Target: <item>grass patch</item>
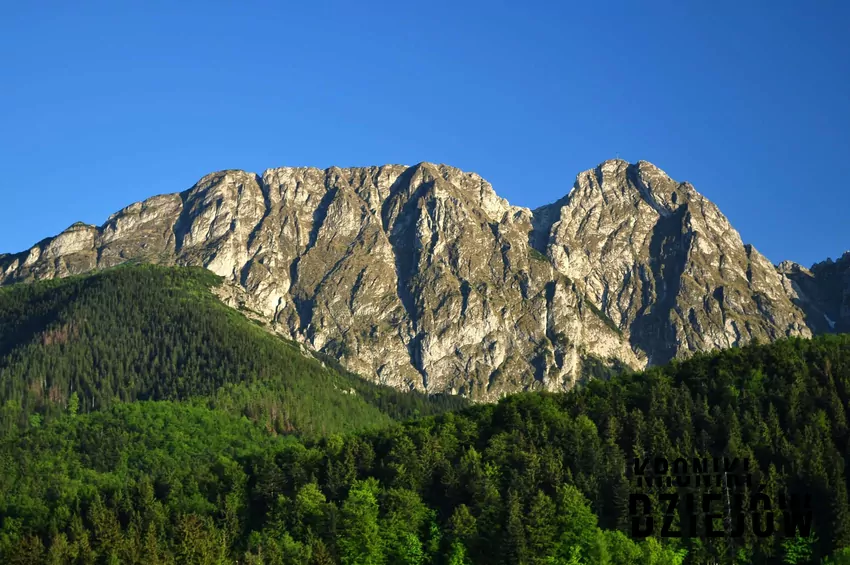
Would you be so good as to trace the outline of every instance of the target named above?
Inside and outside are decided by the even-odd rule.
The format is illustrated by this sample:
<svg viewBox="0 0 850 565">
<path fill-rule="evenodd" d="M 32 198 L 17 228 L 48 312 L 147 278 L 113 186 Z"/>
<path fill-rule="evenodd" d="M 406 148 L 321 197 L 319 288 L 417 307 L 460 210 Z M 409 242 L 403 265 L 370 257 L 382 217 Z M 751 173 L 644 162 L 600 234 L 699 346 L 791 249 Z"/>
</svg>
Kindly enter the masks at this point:
<svg viewBox="0 0 850 565">
<path fill-rule="evenodd" d="M 528 250 L 528 254 L 530 259 L 543 262 L 549 262 L 548 257 L 536 249 L 529 247 Z"/>
<path fill-rule="evenodd" d="M 584 300 L 585 305 L 598 317 L 602 320 L 604 324 L 616 333 L 621 337 L 624 336 L 622 332 L 610 318 L 601 311 L 591 302 L 590 302 L 585 295 Z"/>
</svg>

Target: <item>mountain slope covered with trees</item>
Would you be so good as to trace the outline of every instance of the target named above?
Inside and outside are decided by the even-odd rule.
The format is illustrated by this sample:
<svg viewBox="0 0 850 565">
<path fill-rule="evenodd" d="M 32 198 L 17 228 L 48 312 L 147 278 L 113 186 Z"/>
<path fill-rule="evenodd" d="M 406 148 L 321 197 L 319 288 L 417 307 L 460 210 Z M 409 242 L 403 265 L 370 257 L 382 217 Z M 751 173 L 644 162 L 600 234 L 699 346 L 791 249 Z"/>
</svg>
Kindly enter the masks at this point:
<svg viewBox="0 0 850 565">
<path fill-rule="evenodd" d="M 511 396 L 494 405 L 482 405 L 356 432 L 307 437 L 272 433 L 261 418 L 251 421 L 213 402 L 157 401 L 115 402 L 85 414 L 68 409 L 5 439 L 0 450 L 0 558 L 7 563 L 157 563 L 526 564 L 845 563 L 850 539 L 847 472 L 850 387 L 850 337 L 829 335 L 810 340 L 794 339 L 697 356 L 690 360 L 592 382 L 567 394 L 528 393 Z M 630 539 L 629 494 L 635 490 L 632 457 L 749 458 L 754 485 L 763 484 L 772 501 L 786 493 L 810 493 L 813 516 L 811 535 L 785 538 L 781 533 L 758 539 L 749 527 L 740 539 Z M 662 489 L 648 493 L 660 523 Z M 680 493 L 702 493 L 692 485 Z"/>
<path fill-rule="evenodd" d="M 405 393 L 365 381 L 345 371 L 332 359 L 320 362 L 291 342 L 277 337 L 220 302 L 210 291 L 222 279 L 201 268 L 168 268 L 145 265 L 125 265 L 90 275 L 0 288 L 0 431 L 6 434 L 34 427 L 68 412 L 84 413 L 138 400 L 175 400 L 190 401 L 247 417 L 276 433 L 296 431 L 308 435 L 361 429 L 465 405 L 463 398 Z"/>
</svg>

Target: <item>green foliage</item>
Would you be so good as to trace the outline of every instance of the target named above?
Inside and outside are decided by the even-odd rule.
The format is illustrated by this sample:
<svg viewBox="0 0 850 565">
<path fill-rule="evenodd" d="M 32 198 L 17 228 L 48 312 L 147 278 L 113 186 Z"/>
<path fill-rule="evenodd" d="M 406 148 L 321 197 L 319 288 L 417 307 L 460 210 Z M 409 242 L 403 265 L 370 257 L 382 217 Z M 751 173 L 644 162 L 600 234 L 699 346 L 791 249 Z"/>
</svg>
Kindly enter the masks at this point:
<svg viewBox="0 0 850 565">
<path fill-rule="evenodd" d="M 822 565 L 850 565 L 850 547 L 846 547 L 838 550 L 830 556 L 825 558 L 822 562 Z"/>
<path fill-rule="evenodd" d="M 79 410 L 79 397 L 76 391 L 71 394 L 69 399 L 68 406 L 68 412 L 71 417 L 76 416 Z"/>
<path fill-rule="evenodd" d="M 212 300 L 202 284 L 193 296 L 195 279 L 179 269 L 170 277 L 190 277 L 156 300 L 185 299 L 194 312 L 214 312 L 176 331 L 186 343 L 143 334 L 153 330 L 138 313 L 141 335 L 91 319 L 100 309 L 74 310 L 81 304 L 97 304 L 109 291 L 86 295 L 85 285 L 106 284 L 94 278 L 48 283 L 23 302 L 16 288 L 0 291 L 7 326 L 42 328 L 3 336 L 2 422 L 13 422 L 0 444 L 0 563 L 88 563 L 417 564 L 508 564 L 667 565 L 722 563 L 844 563 L 850 530 L 847 485 L 850 384 L 850 337 L 833 335 L 734 349 L 638 373 L 595 380 L 568 394 L 526 393 L 456 412 L 441 412 L 398 424 L 389 415 L 409 413 L 410 406 L 337 370 L 324 367 Z M 628 535 L 629 461 L 647 454 L 663 457 L 749 457 L 754 478 L 775 501 L 780 493 L 811 492 L 815 533 L 807 539 L 744 538 L 732 546 L 725 539 L 633 540 Z M 144 361 L 171 348 L 183 347 L 179 371 L 153 369 Z M 105 354 L 106 349 L 123 346 L 100 333 L 107 327 L 146 352 L 146 357 Z M 50 304 L 75 315 L 35 324 L 23 310 L 48 311 L 38 304 Z M 56 344 L 56 329 L 74 319 L 81 337 Z M 51 294 L 85 282 L 74 297 L 59 303 Z M 212 356 L 227 371 L 200 370 L 202 355 Z M 57 372 L 13 372 L 40 364 Z M 294 434 L 272 412 L 285 409 Z M 355 395 L 342 395 L 334 386 L 361 387 Z M 99 361 L 82 363 L 84 345 Z M 193 332 L 217 346 L 202 349 Z M 78 392 L 78 411 L 72 411 L 72 392 Z M 29 421 L 35 415 L 44 417 L 37 427 Z M 40 394 L 57 383 L 57 394 Z M 222 383 L 206 389 L 205 378 Z"/>
<path fill-rule="evenodd" d="M 378 522 L 379 508 L 377 498 L 379 487 L 377 482 L 373 477 L 366 481 L 356 481 L 350 490 L 347 498 L 341 506 L 340 535 L 337 543 L 341 565 L 377 565 L 384 562 L 382 543 Z"/>
<path fill-rule="evenodd" d="M 667 555 L 669 551 L 599 529 L 588 502 L 577 488 L 566 484 L 556 490 L 557 504 L 540 489 L 528 502 L 534 519 L 526 519 L 524 495 L 518 490 L 508 492 L 505 518 L 496 518 L 492 526 L 508 535 L 501 546 L 487 547 L 477 544 L 476 516 L 487 509 L 476 503 L 455 505 L 448 521 L 439 519 L 440 512 L 453 506 L 443 495 L 422 495 L 426 482 L 409 489 L 397 486 L 381 472 L 387 441 L 420 433 L 434 424 L 408 424 L 402 437 L 397 428 L 343 440 L 342 446 L 331 438 L 307 445 L 292 436 L 273 436 L 246 419 L 204 407 L 166 401 L 119 404 L 109 409 L 56 420 L 33 433 L 2 445 L 0 465 L 7 472 L 0 478 L 1 556 L 5 562 L 61 562 L 73 555 L 93 563 L 235 563 L 239 556 L 246 563 L 285 563 L 400 564 L 505 562 L 562 563 L 575 557 L 582 563 L 610 563 L 608 555 Z M 345 493 L 329 497 L 328 471 L 335 461 L 349 461 L 368 477 L 351 481 Z M 447 483 L 444 478 L 439 483 L 475 490 L 475 486 Z M 426 456 L 426 449 L 408 454 L 414 458 Z M 447 421 L 433 431 L 445 434 Z M 433 462 L 442 469 L 439 456 Z"/>
<path fill-rule="evenodd" d="M 542 262 L 548 263 L 549 261 L 548 257 L 533 247 L 528 247 L 528 254 L 530 259 Z"/>
<path fill-rule="evenodd" d="M 330 368 L 302 353 L 296 345 L 266 332 L 217 300 L 209 290 L 221 280 L 205 269 L 133 265 L 68 279 L 16 285 L 0 289 L 0 406 L 0 434 L 39 426 L 41 420 L 107 408 L 118 402 L 141 400 L 194 400 L 250 418 L 277 433 L 322 434 L 383 426 L 396 419 L 427 415 L 466 405 L 462 399 L 409 394 L 369 383 L 346 371 L 334 362 Z"/>
<path fill-rule="evenodd" d="M 786 539 L 782 542 L 782 546 L 784 555 L 783 562 L 792 565 L 803 565 L 812 562 L 813 545 L 817 539 L 813 532 L 809 537 L 803 537 L 798 533 L 792 538 Z"/>
<path fill-rule="evenodd" d="M 618 328 L 611 318 L 606 315 L 598 308 L 586 297 L 584 299 L 584 305 L 589 309 L 610 329 L 622 337 L 623 334 L 619 327 Z"/>
</svg>

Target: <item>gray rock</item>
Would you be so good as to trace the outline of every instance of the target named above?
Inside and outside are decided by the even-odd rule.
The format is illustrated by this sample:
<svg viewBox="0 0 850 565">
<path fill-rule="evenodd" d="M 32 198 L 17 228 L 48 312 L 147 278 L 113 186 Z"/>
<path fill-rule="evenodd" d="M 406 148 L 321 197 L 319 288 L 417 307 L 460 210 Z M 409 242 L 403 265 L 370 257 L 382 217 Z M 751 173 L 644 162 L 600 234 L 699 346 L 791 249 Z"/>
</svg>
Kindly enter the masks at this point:
<svg viewBox="0 0 850 565">
<path fill-rule="evenodd" d="M 792 335 L 811 336 L 801 311 L 792 303 L 772 265 L 751 246 L 745 244 L 720 211 L 688 183 L 678 183 L 649 162 L 641 161 L 633 165 L 621 160 L 611 160 L 580 174 L 568 197 L 533 212 L 540 219 L 535 226 L 534 242 L 551 258 L 558 271 L 571 278 L 588 298 L 618 326 L 636 350 L 646 354 L 650 363 L 662 363 L 694 352 L 741 345 L 757 338 L 764 341 Z"/>
<path fill-rule="evenodd" d="M 751 246 L 747 246 L 718 209 L 687 183 L 677 183 L 650 163 L 613 160 L 580 174 L 567 197 L 534 211 L 509 205 L 481 176 L 438 164 L 341 169 L 285 168 L 267 170 L 262 176 L 233 170 L 209 174 L 184 193 L 157 196 L 118 211 L 101 227 L 78 224 L 20 254 L 0 256 L 0 284 L 68 276 L 133 260 L 206 267 L 228 281 L 218 292 L 226 303 L 249 310 L 281 334 L 336 357 L 350 369 L 376 381 L 400 388 L 456 393 L 487 401 L 521 389 L 565 390 L 574 385 L 589 357 L 637 368 L 697 352 L 790 335 L 811 336 L 794 278 L 776 269 Z"/>
<path fill-rule="evenodd" d="M 809 269 L 790 261 L 781 262 L 777 267 L 777 271 L 783 276 L 786 291 L 790 299 L 805 312 L 807 324 L 817 333 L 836 332 L 850 332 L 850 251 L 846 251 L 837 261 L 828 260 L 815 264 Z"/>
</svg>

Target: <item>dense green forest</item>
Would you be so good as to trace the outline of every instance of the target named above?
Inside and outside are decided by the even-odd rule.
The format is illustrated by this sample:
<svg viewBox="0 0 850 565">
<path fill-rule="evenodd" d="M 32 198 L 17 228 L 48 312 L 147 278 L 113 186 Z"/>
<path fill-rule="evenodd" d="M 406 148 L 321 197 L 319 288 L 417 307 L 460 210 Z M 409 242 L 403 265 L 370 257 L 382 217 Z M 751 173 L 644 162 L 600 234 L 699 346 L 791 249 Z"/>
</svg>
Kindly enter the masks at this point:
<svg viewBox="0 0 850 565">
<path fill-rule="evenodd" d="M 77 279 L 0 289 L 0 380 L 4 402 L 0 448 L 0 563 L 104 564 L 125 563 L 416 565 L 600 564 L 825 563 L 850 564 L 850 508 L 848 499 L 850 336 L 834 335 L 736 348 L 630 374 L 594 380 L 567 394 L 527 393 L 507 397 L 497 404 L 460 407 L 448 400 L 393 393 L 302 355 L 295 348 L 219 304 L 207 290 L 217 279 L 202 271 L 131 266 Z M 753 534 L 750 512 L 741 538 L 632 538 L 629 495 L 640 490 L 650 498 L 656 523 L 663 522 L 663 497 L 674 492 L 701 495 L 706 486 L 637 487 L 633 457 L 748 459 L 753 484 L 775 502 L 782 494 L 809 493 L 813 516 L 811 533 L 784 537 L 779 512 L 774 517 L 777 533 L 761 539 Z"/>
<path fill-rule="evenodd" d="M 548 477 L 555 489 L 547 494 L 544 484 L 528 501 L 516 472 L 497 462 L 491 444 L 489 411 L 394 427 L 370 435 L 342 437 L 334 434 L 318 442 L 303 443 L 292 436 L 272 435 L 245 419 L 204 407 L 172 402 L 136 402 L 85 415 L 68 415 L 3 445 L 0 455 L 0 517 L 0 555 L 5 563 L 269 563 L 420 564 L 431 563 L 681 563 L 682 552 L 666 549 L 653 539 L 637 544 L 621 532 L 601 530 L 584 494 L 564 477 Z"/>
<path fill-rule="evenodd" d="M 85 276 L 0 288 L 0 434 L 30 428 L 70 410 L 83 413 L 135 400 L 190 400 L 246 416 L 273 431 L 319 434 L 388 425 L 392 420 L 431 414 L 465 405 L 463 398 L 405 393 L 364 381 L 328 359 L 323 363 L 304 355 L 296 344 L 277 337 L 218 301 L 209 289 L 222 279 L 201 268 L 166 268 L 147 265 L 128 265 Z"/>
</svg>

